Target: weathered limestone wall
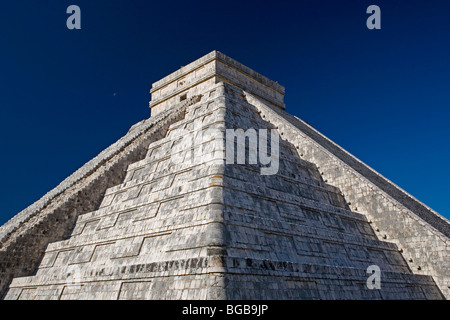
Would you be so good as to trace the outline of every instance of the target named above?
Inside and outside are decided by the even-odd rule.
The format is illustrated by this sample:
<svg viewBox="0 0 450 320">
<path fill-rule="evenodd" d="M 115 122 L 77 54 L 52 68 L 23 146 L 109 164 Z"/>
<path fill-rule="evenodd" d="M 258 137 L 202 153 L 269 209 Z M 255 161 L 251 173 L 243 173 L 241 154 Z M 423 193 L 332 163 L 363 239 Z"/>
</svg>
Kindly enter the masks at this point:
<svg viewBox="0 0 450 320">
<path fill-rule="evenodd" d="M 106 189 L 118 184 L 123 180 L 128 165 L 145 157 L 147 144 L 164 136 L 169 124 L 180 119 L 184 116 L 184 106 L 180 106 L 171 111 L 133 126 L 125 136 L 100 154 L 35 203 L 14 217 L 0 228 L 0 296 L 3 294 L 12 278 L 31 275 L 36 269 L 48 244 L 68 237 L 73 229 L 76 218 L 80 215 L 94 210 L 98 207 Z"/>
<path fill-rule="evenodd" d="M 253 95 L 246 93 L 247 101 L 258 109 L 264 119 L 277 126 L 283 138 L 294 144 L 301 158 L 317 165 L 325 181 L 340 189 L 352 210 L 367 216 L 378 237 L 396 244 L 415 274 L 431 275 L 445 296 L 450 299 L 450 224 L 447 220 L 399 188 L 322 135 L 307 124 L 299 119 L 265 103 Z"/>
<path fill-rule="evenodd" d="M 222 259 L 225 270 L 225 292 L 228 299 L 443 299 L 442 295 L 431 277 L 412 273 L 396 245 L 379 239 L 369 223 L 366 216 L 351 209 L 341 191 L 324 179 L 315 163 L 300 158 L 295 146 L 278 127 L 277 132 L 281 135 L 279 154 L 279 171 L 273 175 L 259 175 L 260 164 L 226 164 L 223 179 L 225 247 L 226 256 Z M 244 100 L 241 89 L 225 84 L 226 110 L 225 124 L 227 128 L 256 129 L 276 129 L 270 120 L 261 118 L 256 107 Z M 380 290 L 369 290 L 366 285 L 368 266 L 376 264 L 382 269 L 382 284 Z"/>
<path fill-rule="evenodd" d="M 208 153 L 210 157 L 193 159 L 192 163 L 189 158 L 191 149 L 181 138 L 189 131 L 194 137 L 205 126 L 222 123 L 220 115 L 224 105 L 214 86 L 200 98 L 193 99 L 186 107 L 186 112 L 182 120 L 174 122 L 164 131 L 164 137 L 147 145 L 145 157 L 128 165 L 123 182 L 107 189 L 101 202 L 97 209 L 79 216 L 69 239 L 49 244 L 35 276 L 15 278 L 9 287 L 6 299 L 215 299 L 224 298 L 219 246 L 222 242 L 221 222 L 222 218 L 220 187 L 215 183 L 216 177 L 223 169 L 223 150 Z M 214 140 L 207 136 L 199 144 L 208 151 L 214 151 Z M 182 157 L 179 162 L 173 161 L 173 152 Z"/>
</svg>

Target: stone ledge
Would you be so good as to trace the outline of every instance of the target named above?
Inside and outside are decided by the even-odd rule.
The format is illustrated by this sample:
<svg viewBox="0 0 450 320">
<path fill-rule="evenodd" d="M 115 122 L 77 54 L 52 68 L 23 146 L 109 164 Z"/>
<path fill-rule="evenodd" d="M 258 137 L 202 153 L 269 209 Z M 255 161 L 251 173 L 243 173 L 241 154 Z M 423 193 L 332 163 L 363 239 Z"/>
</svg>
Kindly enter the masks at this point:
<svg viewBox="0 0 450 320">
<path fill-rule="evenodd" d="M 218 51 L 215 50 L 181 68 L 158 81 L 153 83 L 151 93 L 178 79 L 208 63 L 215 60 L 219 60 L 225 63 L 231 67 L 238 70 L 243 73 L 257 80 L 267 86 L 272 87 L 281 93 L 285 93 L 285 88 L 279 84 L 240 63 L 233 59 Z"/>
</svg>

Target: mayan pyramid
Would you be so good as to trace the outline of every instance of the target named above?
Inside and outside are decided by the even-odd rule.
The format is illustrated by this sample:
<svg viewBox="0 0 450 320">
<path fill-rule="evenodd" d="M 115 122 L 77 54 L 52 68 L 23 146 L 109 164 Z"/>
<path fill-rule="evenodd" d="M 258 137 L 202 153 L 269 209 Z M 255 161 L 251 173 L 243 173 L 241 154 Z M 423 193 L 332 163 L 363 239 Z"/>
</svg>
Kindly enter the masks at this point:
<svg viewBox="0 0 450 320">
<path fill-rule="evenodd" d="M 213 51 L 153 84 L 151 92 L 151 117 L 132 126 L 126 135 L 98 155 L 35 203 L 18 214 L 0 228 L 0 291 L 3 299 L 441 299 L 450 298 L 450 222 L 395 185 L 321 134 L 305 122 L 285 112 L 283 87 L 219 52 Z M 381 275 L 379 288 L 368 288 L 369 266 L 378 266 Z M 244 150 L 244 163 L 227 157 L 229 149 Z M 250 144 L 252 133 L 262 137 L 265 131 L 267 146 Z M 247 138 L 230 140 L 226 129 L 248 133 Z M 256 149 L 271 156 L 271 162 L 255 161 Z"/>
</svg>

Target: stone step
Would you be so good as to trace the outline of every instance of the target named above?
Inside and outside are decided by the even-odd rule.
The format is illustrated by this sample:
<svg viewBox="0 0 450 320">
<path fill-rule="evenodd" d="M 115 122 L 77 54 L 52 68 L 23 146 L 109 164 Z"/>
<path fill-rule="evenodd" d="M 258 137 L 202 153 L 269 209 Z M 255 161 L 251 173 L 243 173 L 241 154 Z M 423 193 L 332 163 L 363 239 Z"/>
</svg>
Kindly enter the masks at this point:
<svg viewBox="0 0 450 320">
<path fill-rule="evenodd" d="M 241 192 L 248 195 L 255 196 L 261 199 L 266 199 L 272 201 L 292 204 L 300 207 L 309 208 L 314 211 L 334 214 L 354 220 L 364 221 L 367 222 L 367 218 L 363 214 L 329 204 L 302 197 L 288 192 L 290 190 L 280 191 L 272 188 L 270 193 L 267 193 L 264 188 L 249 182 L 243 179 L 237 179 L 233 176 L 226 174 L 224 176 L 224 187 L 230 190 Z"/>
<path fill-rule="evenodd" d="M 153 179 L 149 182 L 134 186 L 121 189 L 117 189 L 115 193 L 104 195 L 113 197 L 118 194 L 122 195 L 120 201 L 114 201 L 112 197 L 107 202 L 103 201 L 103 203 L 98 210 L 84 214 L 78 217 L 77 223 L 98 219 L 115 213 L 119 213 L 129 211 L 144 206 L 151 205 L 158 202 L 164 201 L 165 197 L 170 198 L 187 194 L 209 187 L 211 183 L 211 178 L 214 177 L 216 169 L 212 161 L 210 166 L 204 165 L 200 167 L 193 167 L 181 170 L 176 174 L 171 173 L 165 176 L 167 178 L 164 184 L 160 183 L 160 179 Z M 183 183 L 176 183 L 183 178 Z"/>
<path fill-rule="evenodd" d="M 286 236 L 294 237 L 300 241 L 295 241 L 300 244 L 301 240 L 305 240 L 303 246 L 309 244 L 317 246 L 333 244 L 337 246 L 345 245 L 346 247 L 355 249 L 360 248 L 360 252 L 366 252 L 365 249 L 375 250 L 383 255 L 383 259 L 394 265 L 402 265 L 399 261 L 389 260 L 392 254 L 397 253 L 395 244 L 354 236 L 344 235 L 338 232 L 331 232 L 328 230 L 316 228 L 305 228 L 300 225 L 297 231 L 288 224 L 284 224 L 284 228 L 276 228 L 274 222 L 259 218 L 259 222 L 252 221 L 245 223 L 234 220 L 226 220 L 229 225 L 236 225 L 242 228 L 254 229 L 256 225 L 259 232 L 265 232 L 282 234 Z M 142 239 L 151 235 L 166 232 L 173 232 L 180 229 L 192 228 L 198 223 L 204 223 L 204 220 L 194 221 L 189 217 L 185 221 L 180 223 L 175 227 L 169 228 L 163 226 L 177 223 L 178 217 L 174 217 L 172 221 L 168 220 L 163 222 L 159 228 L 153 224 L 146 230 L 145 225 L 143 223 L 136 225 L 137 229 L 131 230 L 130 224 L 124 224 L 123 228 L 115 228 L 107 232 L 98 232 L 95 239 L 86 234 L 82 237 L 78 236 L 62 242 L 55 243 L 48 247 L 42 265 L 45 266 L 47 260 L 55 259 L 55 256 L 61 252 L 82 248 L 88 243 L 91 245 L 99 246 L 123 240 L 125 234 L 127 239 L 138 238 Z M 260 250 L 265 249 L 252 244 L 247 245 L 248 250 Z M 317 253 L 316 257 L 327 257 L 326 254 Z M 130 243 L 121 243 L 121 246 L 131 246 Z M 241 248 L 245 246 L 245 242 L 241 242 Z M 381 258 L 377 256 L 377 261 L 382 262 Z M 331 253 L 337 256 L 338 253 Z M 385 256 L 389 252 L 393 253 Z M 341 258 L 345 255 L 341 253 Z M 300 248 L 297 252 L 301 253 Z"/>
<path fill-rule="evenodd" d="M 327 298 L 324 292 L 329 291 L 344 290 L 355 291 L 374 292 L 367 288 L 366 283 L 369 276 L 366 269 L 313 264 L 306 264 L 281 261 L 261 260 L 248 258 L 226 257 L 222 260 L 222 268 L 224 275 L 229 281 L 226 288 L 230 291 L 237 286 L 244 287 L 250 292 L 258 286 L 254 280 L 261 276 L 270 284 L 284 282 L 294 283 L 298 280 L 305 285 L 308 281 L 312 286 L 304 287 L 302 291 L 308 291 L 313 290 L 321 294 L 315 298 Z M 67 278 L 60 279 L 47 275 L 17 278 L 11 283 L 9 297 L 13 298 L 14 292 L 18 296 L 23 288 L 41 290 L 47 290 L 51 288 L 61 290 L 65 285 L 80 286 L 86 286 L 95 285 L 97 281 L 119 282 L 132 280 L 137 281 L 143 281 L 160 277 L 184 275 L 188 269 L 190 274 L 200 274 L 208 270 L 209 264 L 213 261 L 213 257 L 202 257 L 194 259 L 183 260 L 173 261 L 163 261 L 155 263 L 123 265 L 112 267 L 97 266 L 91 269 L 85 268 L 80 272 L 80 281 L 67 283 Z M 381 271 L 381 288 L 378 293 L 388 295 L 398 293 L 408 287 L 421 288 L 422 294 L 418 294 L 417 298 L 432 298 L 436 299 L 439 295 L 432 279 L 428 276 L 395 272 Z M 247 281 L 234 281 L 233 275 L 237 275 L 241 280 L 244 273 Z M 61 270 L 61 274 L 68 273 L 73 270 Z M 344 297 L 342 291 L 340 296 Z"/>
<path fill-rule="evenodd" d="M 151 208 L 163 210 L 161 204 L 170 206 L 172 201 L 177 201 L 177 209 L 170 215 L 163 218 L 155 217 L 155 212 L 125 211 L 121 213 L 116 213 L 96 219 L 86 221 L 78 226 L 77 234 L 73 234 L 69 239 L 49 244 L 47 250 L 54 248 L 62 248 L 66 245 L 82 244 L 91 241 L 102 241 L 116 237 L 122 238 L 125 233 L 127 237 L 134 234 L 141 233 L 146 234 L 153 230 L 157 232 L 170 230 L 180 228 L 186 224 L 187 227 L 194 217 L 200 221 L 204 220 L 202 216 L 207 216 L 209 212 L 201 213 L 191 209 L 202 208 L 212 202 L 207 189 L 202 189 L 197 192 L 188 193 L 184 196 L 168 197 L 164 197 Z M 118 218 L 117 215 L 124 215 Z"/>
</svg>

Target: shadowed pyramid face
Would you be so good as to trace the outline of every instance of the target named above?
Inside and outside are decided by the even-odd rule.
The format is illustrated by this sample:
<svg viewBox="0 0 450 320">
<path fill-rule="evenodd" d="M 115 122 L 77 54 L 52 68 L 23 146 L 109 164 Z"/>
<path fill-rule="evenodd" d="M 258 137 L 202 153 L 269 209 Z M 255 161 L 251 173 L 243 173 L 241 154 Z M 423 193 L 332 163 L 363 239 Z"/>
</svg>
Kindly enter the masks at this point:
<svg viewBox="0 0 450 320">
<path fill-rule="evenodd" d="M 394 243 L 382 241 L 368 221 L 368 217 L 396 237 L 405 250 L 413 249 L 397 230 L 384 227 L 384 216 L 391 222 L 399 215 L 379 192 L 367 191 L 370 182 L 353 177 L 355 171 L 332 154 L 332 148 L 326 149 L 306 134 L 308 127 L 299 129 L 302 124 L 282 111 L 283 88 L 222 54 L 213 52 L 154 84 L 151 104 L 153 117 L 133 127 L 123 139 L 127 144 L 100 163 L 121 163 L 123 169 L 107 169 L 99 164 L 105 179 L 123 171 L 121 182 L 105 188 L 98 197 L 97 208 L 79 215 L 69 237 L 49 244 L 35 274 L 13 280 L 6 295 L 7 299 L 342 299 L 443 298 L 432 277 L 414 274 Z M 368 267 L 381 271 L 381 286 L 368 286 Z M 95 176 L 95 172 L 79 181 L 85 184 L 72 186 L 89 194 L 89 178 Z M 446 276 L 442 268 L 435 267 L 436 280 L 445 282 Z M 422 232 L 425 244 L 431 236 L 408 220 L 408 225 Z M 72 209 L 61 203 L 58 212 L 62 214 Z M 438 260 L 445 256 L 445 249 L 438 247 Z M 356 203 L 359 208 L 358 213 L 353 207 Z M 20 239 L 32 238 L 27 234 Z"/>
<path fill-rule="evenodd" d="M 279 136 L 277 130 L 260 129 L 248 128 L 245 132 L 242 128 L 236 129 L 225 129 L 218 125 L 205 123 L 205 117 L 194 119 L 193 125 L 194 129 L 190 131 L 183 129 L 177 130 L 173 139 L 176 140 L 172 146 L 170 153 L 170 159 L 172 163 L 177 164 L 185 163 L 190 165 L 202 163 L 214 159 L 218 154 L 222 155 L 225 154 L 225 164 L 258 164 L 265 165 L 260 168 L 260 174 L 265 175 L 272 175 L 278 173 L 279 163 Z M 270 136 L 268 139 L 268 132 L 270 132 Z"/>
</svg>

